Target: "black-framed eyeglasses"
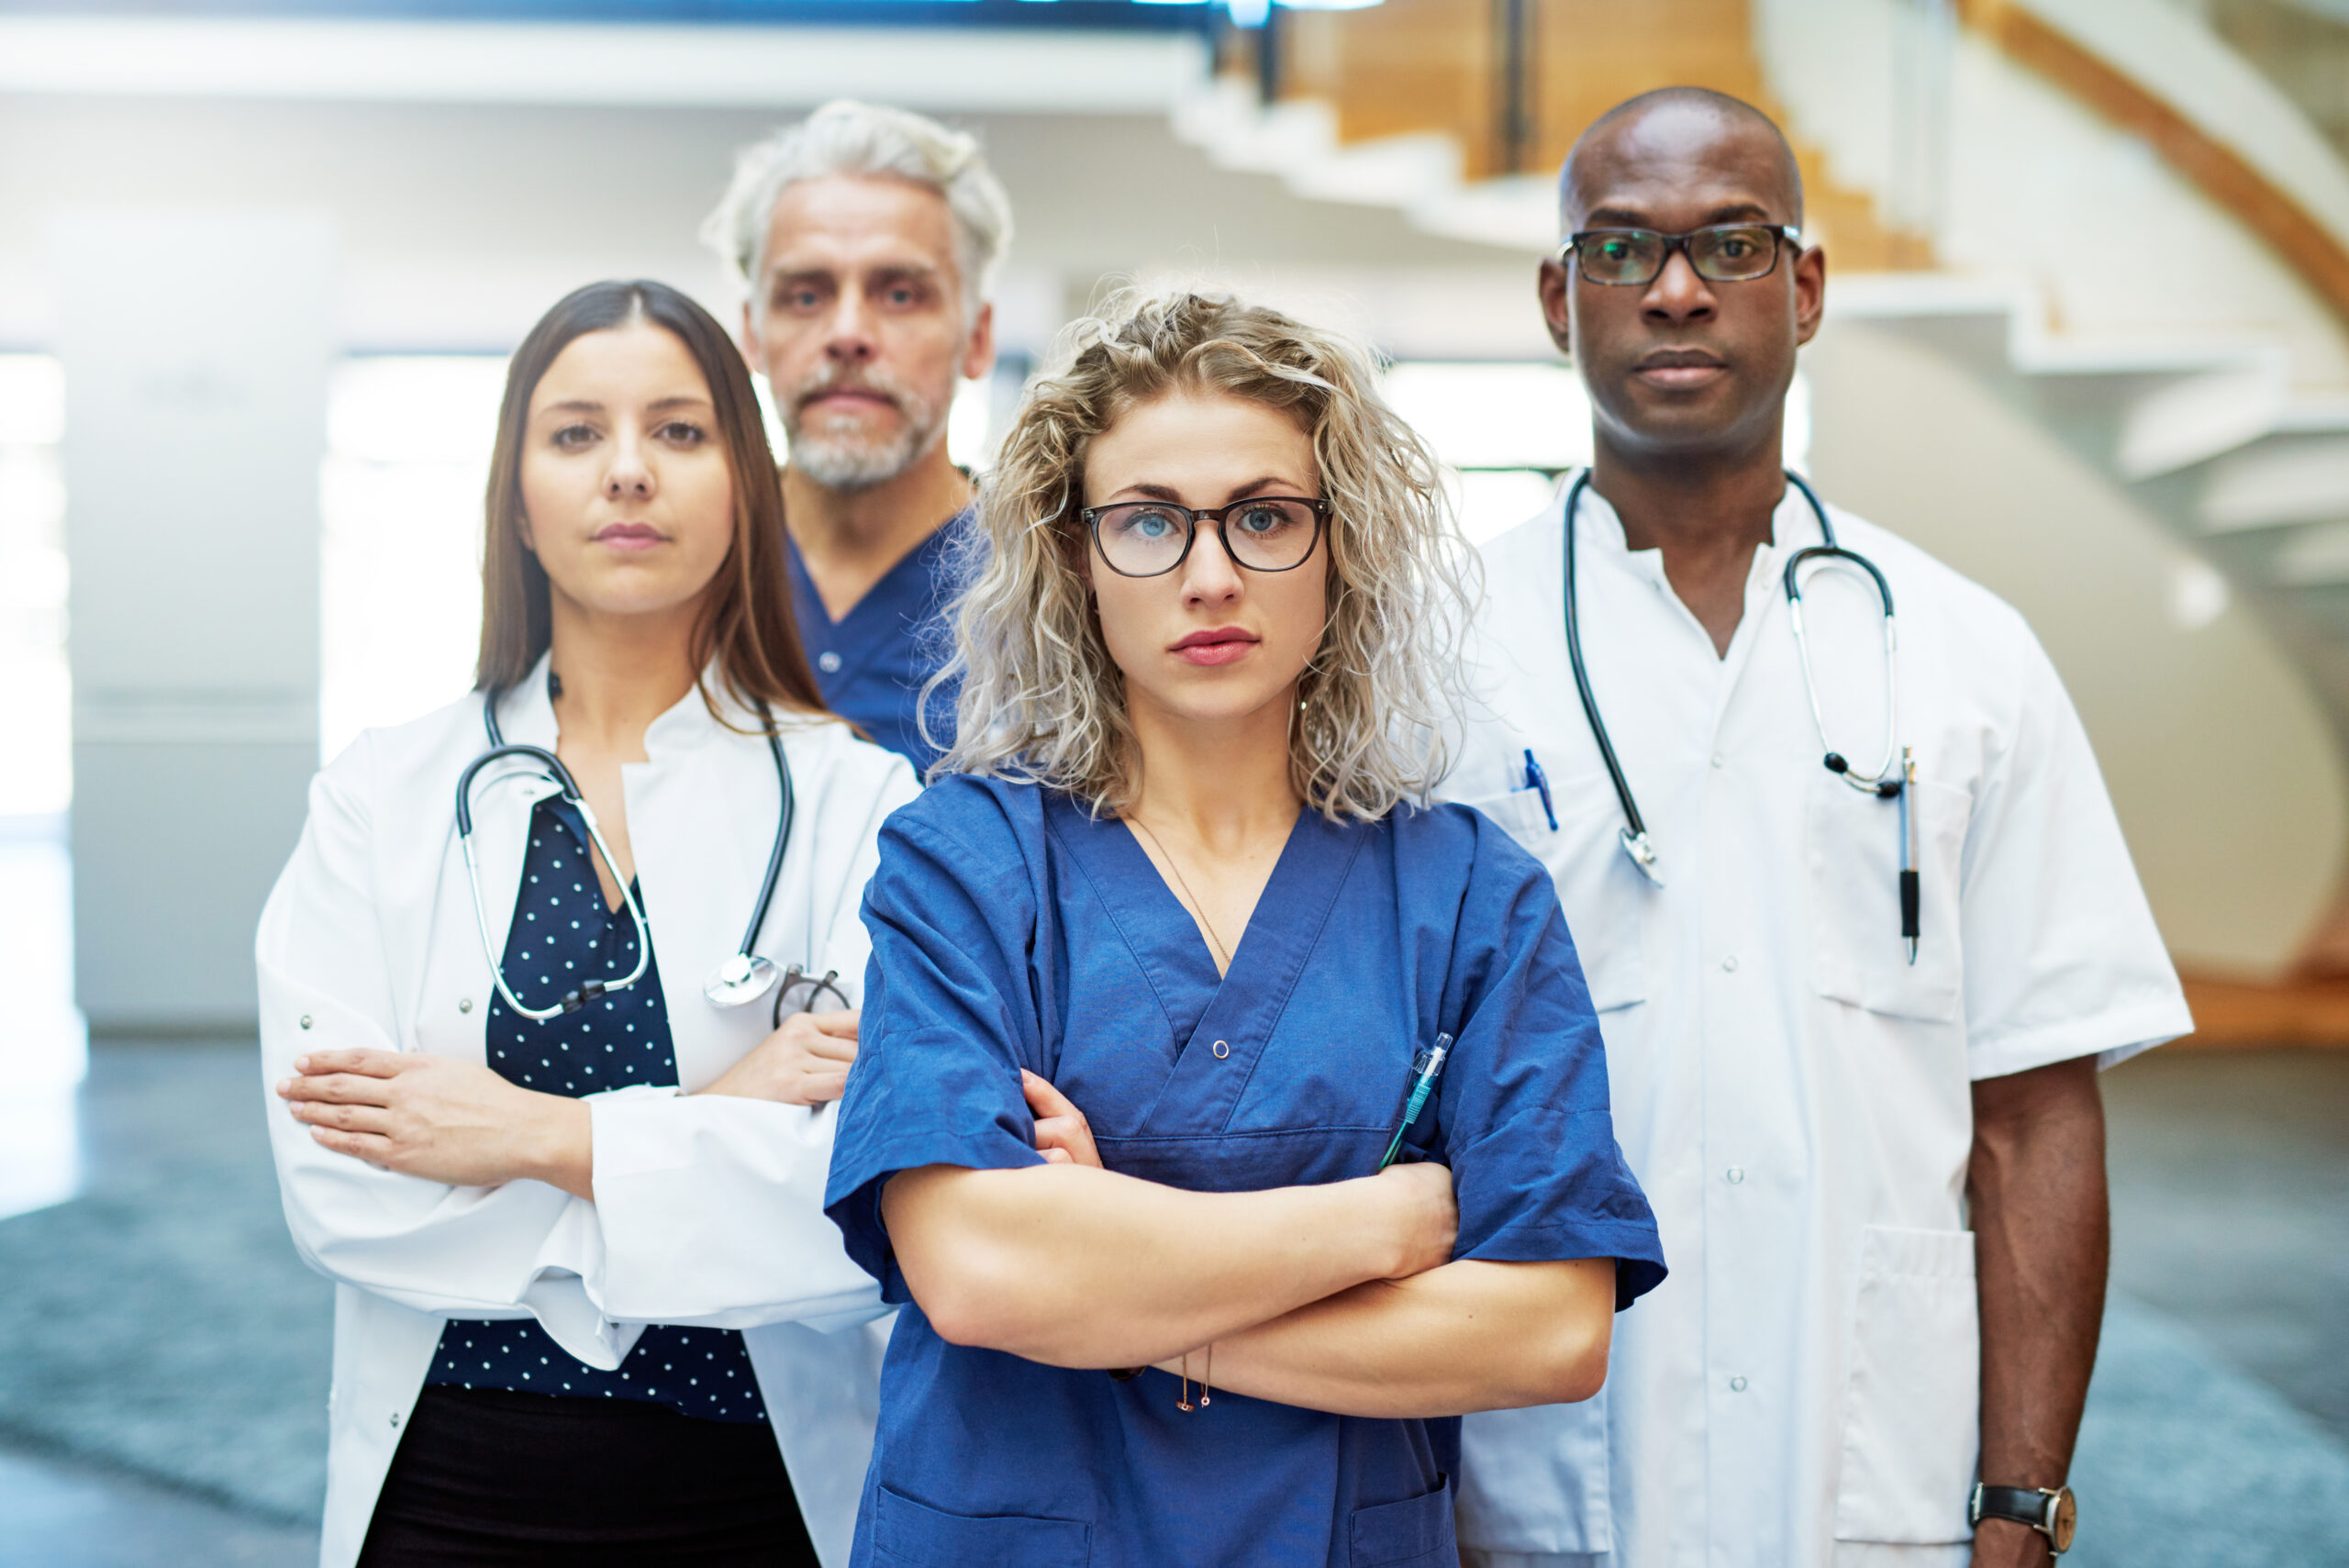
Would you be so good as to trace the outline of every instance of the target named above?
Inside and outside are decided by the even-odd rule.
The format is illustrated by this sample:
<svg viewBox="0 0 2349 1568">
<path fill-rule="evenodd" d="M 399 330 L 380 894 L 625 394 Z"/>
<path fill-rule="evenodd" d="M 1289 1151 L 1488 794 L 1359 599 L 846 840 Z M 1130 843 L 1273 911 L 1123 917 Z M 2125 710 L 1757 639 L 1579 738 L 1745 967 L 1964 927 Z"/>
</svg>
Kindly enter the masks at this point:
<svg viewBox="0 0 2349 1568">
<path fill-rule="evenodd" d="M 1753 281 L 1768 275 L 1776 267 L 1781 240 L 1799 248 L 1800 228 L 1788 225 L 1718 224 L 1673 234 L 1638 228 L 1597 228 L 1575 233 L 1559 250 L 1561 261 L 1572 252 L 1583 276 L 1591 283 L 1609 285 L 1644 285 L 1659 276 L 1675 250 L 1685 253 L 1698 277 L 1714 282 Z"/>
<path fill-rule="evenodd" d="M 1255 572 L 1284 572 L 1303 564 L 1311 556 L 1331 509 L 1327 500 L 1259 495 L 1208 509 L 1193 509 L 1163 501 L 1127 502 L 1079 510 L 1078 517 L 1087 528 L 1097 554 L 1115 573 L 1130 577 L 1152 577 L 1174 571 L 1186 560 L 1202 521 L 1215 525 L 1227 556 L 1236 564 Z"/>
</svg>

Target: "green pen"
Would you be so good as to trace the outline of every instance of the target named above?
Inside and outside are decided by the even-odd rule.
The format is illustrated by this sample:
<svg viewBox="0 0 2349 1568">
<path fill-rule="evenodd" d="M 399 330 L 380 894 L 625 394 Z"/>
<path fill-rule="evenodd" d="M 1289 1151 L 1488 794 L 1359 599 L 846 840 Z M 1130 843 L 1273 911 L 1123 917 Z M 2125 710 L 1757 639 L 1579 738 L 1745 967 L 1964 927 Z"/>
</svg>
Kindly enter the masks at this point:
<svg viewBox="0 0 2349 1568">
<path fill-rule="evenodd" d="M 1432 1046 L 1419 1051 L 1415 1059 L 1412 1082 L 1401 1121 L 1376 1169 L 1383 1171 L 1395 1161 L 1407 1135 L 1415 1123 L 1442 1071 L 1455 1039 L 1448 1033 L 1438 1032 Z"/>
</svg>

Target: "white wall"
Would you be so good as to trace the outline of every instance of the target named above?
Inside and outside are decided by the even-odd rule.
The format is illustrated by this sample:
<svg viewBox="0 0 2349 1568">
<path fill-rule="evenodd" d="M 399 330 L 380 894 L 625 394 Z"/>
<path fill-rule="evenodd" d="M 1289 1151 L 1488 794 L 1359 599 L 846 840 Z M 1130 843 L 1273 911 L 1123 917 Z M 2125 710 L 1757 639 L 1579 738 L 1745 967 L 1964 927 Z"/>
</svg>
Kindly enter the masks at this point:
<svg viewBox="0 0 2349 1568">
<path fill-rule="evenodd" d="M 1906 536 L 2016 605 L 2028 617 L 2063 676 L 2091 737 L 2163 933 L 2181 963 L 2218 972 L 2270 975 L 2291 960 L 2336 887 L 2349 840 L 2349 778 L 2325 717 L 2301 677 L 2251 613 L 2238 606 L 2191 627 L 2209 607 L 2179 604 L 2181 574 L 2195 562 L 2171 533 L 2059 440 L 1944 357 L 1860 323 L 1833 321 L 1803 356 L 1813 388 L 1813 466 L 1821 486 L 1840 502 Z"/>
</svg>

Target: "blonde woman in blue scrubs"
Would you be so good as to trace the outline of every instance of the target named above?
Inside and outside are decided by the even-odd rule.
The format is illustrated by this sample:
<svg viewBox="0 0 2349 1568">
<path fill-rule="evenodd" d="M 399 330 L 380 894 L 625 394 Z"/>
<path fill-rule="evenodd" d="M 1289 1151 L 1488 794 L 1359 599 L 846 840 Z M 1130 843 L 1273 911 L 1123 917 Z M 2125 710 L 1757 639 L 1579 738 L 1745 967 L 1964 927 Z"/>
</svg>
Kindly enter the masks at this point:
<svg viewBox="0 0 2349 1568">
<path fill-rule="evenodd" d="M 1652 1217 L 1615 1148 L 1598 1033 L 1555 897 L 1541 867 L 1473 810 L 1417 805 L 1439 776 L 1451 695 L 1442 634 L 1463 612 L 1432 462 L 1378 396 L 1363 350 L 1267 310 L 1177 292 L 1080 325 L 1027 398 L 981 501 L 992 556 L 959 616 L 959 738 L 928 792 L 885 824 L 865 917 L 874 940 L 860 1058 L 843 1103 L 827 1203 L 856 1258 L 904 1307 L 885 1364 L 880 1424 L 852 1562 L 880 1567 L 1453 1564 L 1451 1488 L 1462 1412 L 1586 1398 L 1603 1380 L 1612 1314 L 1664 1275 Z M 1448 1058 L 1394 1165 L 1382 1169 L 1419 1065 L 1448 1036 Z"/>
</svg>

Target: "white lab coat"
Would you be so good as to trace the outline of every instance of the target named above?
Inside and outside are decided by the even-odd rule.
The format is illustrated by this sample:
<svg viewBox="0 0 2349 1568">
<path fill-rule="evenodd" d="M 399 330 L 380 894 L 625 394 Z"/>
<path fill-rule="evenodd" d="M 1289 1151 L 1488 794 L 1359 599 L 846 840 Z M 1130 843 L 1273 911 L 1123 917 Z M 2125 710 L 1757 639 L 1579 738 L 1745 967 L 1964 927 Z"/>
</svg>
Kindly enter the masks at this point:
<svg viewBox="0 0 2349 1568">
<path fill-rule="evenodd" d="M 615 1368 L 649 1322 L 741 1329 L 796 1494 L 819 1555 L 830 1568 L 845 1563 L 874 1425 L 885 1309 L 822 1210 L 834 1112 L 642 1085 L 591 1095 L 594 1203 L 528 1179 L 495 1187 L 455 1187 L 384 1171 L 319 1147 L 272 1094 L 268 1118 L 286 1215 L 298 1251 L 338 1287 L 323 1568 L 355 1562 L 381 1486 L 448 1319 L 535 1317 L 566 1350 L 596 1367 Z M 359 1047 L 484 1060 L 492 980 L 454 828 L 453 790 L 461 771 L 486 747 L 477 695 L 406 726 L 367 732 L 314 781 L 305 834 L 265 907 L 257 943 L 264 1087 L 289 1073 L 303 1051 Z M 721 1011 L 700 995 L 701 981 L 733 951 L 754 906 L 777 822 L 778 790 L 766 741 L 721 728 L 695 692 L 648 727 L 645 762 L 622 768 L 629 822 L 684 1090 L 709 1084 L 768 1033 L 769 1001 Z M 786 725 L 784 740 L 796 794 L 796 823 L 758 951 L 785 965 L 837 970 L 851 998 L 859 995 L 868 947 L 859 913 L 883 817 L 918 792 L 908 764 L 829 720 Z M 473 834 L 490 929 L 502 947 L 517 898 L 529 811 L 551 789 L 492 768 L 476 780 Z M 553 749 L 557 736 L 541 663 L 500 706 L 506 738 Z"/>
<path fill-rule="evenodd" d="M 1899 613 L 1899 739 L 1918 754 L 1923 938 L 1913 967 L 1898 934 L 1897 806 L 1860 794 L 1825 770 L 1781 583 L 1787 554 L 1820 539 L 1815 517 L 1791 487 L 1749 577 L 1742 619 L 1725 659 L 1668 585 L 1658 551 L 1630 552 L 1611 507 L 1586 490 L 1577 536 L 1582 647 L 1599 706 L 1660 856 L 1661 889 L 1642 878 L 1616 840 L 1623 817 L 1575 691 L 1563 628 L 1563 481 L 1547 511 L 1485 548 L 1489 599 L 1475 629 L 1472 667 L 1482 698 L 1447 794 L 1492 814 L 1552 870 L 1606 1038 L 1617 1134 L 1656 1212 L 1670 1278 L 1619 1319 L 1609 1385 L 1589 1404 L 1473 1416 L 1465 1421 L 1460 1535 L 1472 1566 L 1510 1568 L 1963 1564 L 1978 1440 L 1978 1331 L 1973 1245 L 1963 1207 L 1974 1081 L 2097 1052 L 2109 1063 L 2191 1027 L 2078 719 L 2042 650 L 2016 611 L 1902 540 L 1836 510 L 1836 532 L 1886 573 Z M 1806 581 L 1805 616 L 1832 745 L 1871 773 L 1883 751 L 1885 654 L 1878 598 L 1864 577 L 1844 568 Z M 1553 785 L 1554 830 L 1525 776 L 1528 748 Z"/>
</svg>

